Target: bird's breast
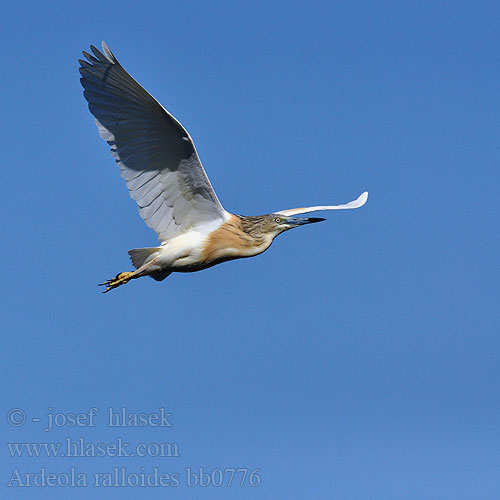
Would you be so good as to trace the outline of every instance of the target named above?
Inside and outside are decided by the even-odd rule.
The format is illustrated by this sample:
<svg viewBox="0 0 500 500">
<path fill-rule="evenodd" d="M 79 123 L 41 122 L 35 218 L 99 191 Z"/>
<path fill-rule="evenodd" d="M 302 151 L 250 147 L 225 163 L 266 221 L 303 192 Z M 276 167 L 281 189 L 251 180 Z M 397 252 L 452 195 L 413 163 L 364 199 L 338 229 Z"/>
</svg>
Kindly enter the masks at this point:
<svg viewBox="0 0 500 500">
<path fill-rule="evenodd" d="M 232 215 L 228 221 L 223 224 L 217 229 L 209 234 L 204 243 L 202 249 L 200 256 L 200 260 L 209 265 L 216 263 L 239 258 L 249 257 L 260 254 L 268 248 L 273 239 L 263 238 L 255 238 L 244 232 L 238 218 Z"/>
</svg>

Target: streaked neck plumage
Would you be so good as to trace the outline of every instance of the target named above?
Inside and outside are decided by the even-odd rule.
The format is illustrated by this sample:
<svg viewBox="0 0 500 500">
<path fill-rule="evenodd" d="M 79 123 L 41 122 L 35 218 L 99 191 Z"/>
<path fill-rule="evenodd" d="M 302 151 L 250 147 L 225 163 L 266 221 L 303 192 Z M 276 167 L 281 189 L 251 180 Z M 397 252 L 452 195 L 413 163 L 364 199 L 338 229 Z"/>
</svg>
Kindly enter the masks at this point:
<svg viewBox="0 0 500 500">
<path fill-rule="evenodd" d="M 207 239 L 203 249 L 202 256 L 203 261 L 211 264 L 229 260 L 257 255 L 265 251 L 271 244 L 274 238 L 280 232 L 269 231 L 270 228 L 267 222 L 269 218 L 269 215 L 257 216 L 246 216 L 232 215 L 229 219 L 216 230 L 211 233 Z"/>
</svg>

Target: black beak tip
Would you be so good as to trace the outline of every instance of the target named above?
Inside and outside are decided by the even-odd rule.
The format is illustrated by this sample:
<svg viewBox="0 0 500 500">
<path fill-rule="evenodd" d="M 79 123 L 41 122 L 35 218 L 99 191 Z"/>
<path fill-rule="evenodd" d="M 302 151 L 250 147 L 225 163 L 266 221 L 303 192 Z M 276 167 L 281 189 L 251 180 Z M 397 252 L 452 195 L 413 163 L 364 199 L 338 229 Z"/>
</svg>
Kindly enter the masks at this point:
<svg viewBox="0 0 500 500">
<path fill-rule="evenodd" d="M 307 220 L 311 223 L 313 223 L 320 222 L 326 220 L 325 218 L 310 218 Z"/>
</svg>

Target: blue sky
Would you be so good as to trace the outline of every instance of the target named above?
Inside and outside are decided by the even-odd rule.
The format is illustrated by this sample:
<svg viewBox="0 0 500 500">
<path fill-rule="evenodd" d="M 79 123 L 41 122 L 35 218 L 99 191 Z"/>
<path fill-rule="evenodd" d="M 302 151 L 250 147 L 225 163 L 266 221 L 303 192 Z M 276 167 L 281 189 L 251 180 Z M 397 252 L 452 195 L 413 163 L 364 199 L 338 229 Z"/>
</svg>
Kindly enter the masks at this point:
<svg viewBox="0 0 500 500">
<path fill-rule="evenodd" d="M 10 3 L 2 9 L 2 158 L 7 184 L 2 197 L 3 326 L 2 429 L 5 443 L 65 442 L 66 438 L 94 443 L 177 443 L 179 457 L 11 457 L 7 446 L 2 445 L 2 498 L 185 499 L 494 499 L 500 491 L 500 348 L 498 240 L 500 123 L 499 7 L 497 2 L 87 2 L 79 4 L 51 1 Z M 95 284 L 130 268 L 127 249 L 154 245 L 157 237 L 140 219 L 106 145 L 99 137 L 80 88 L 77 57 L 104 38 L 125 68 L 183 123 L 192 136 L 208 174 L 226 210 L 251 216 L 297 206 L 347 202 L 368 189 L 371 198 L 361 210 L 327 213 L 328 221 L 286 233 L 265 254 L 189 275 L 173 275 L 161 283 L 144 278 L 103 296 Z M 187 487 L 187 467 L 194 471 L 234 468 L 260 469 L 260 486 Z M 178 487 L 94 487 L 93 474 L 112 471 L 115 466 L 131 474 L 159 472 L 179 475 Z M 38 473 L 63 474 L 73 468 L 88 479 L 89 487 L 5 487 L 14 473 Z M 109 428 L 107 408 L 135 413 L 171 412 L 171 427 Z M 60 427 L 44 432 L 49 414 L 87 414 L 96 406 L 96 426 Z M 9 426 L 6 416 L 11 409 L 24 410 L 25 425 Z"/>
</svg>

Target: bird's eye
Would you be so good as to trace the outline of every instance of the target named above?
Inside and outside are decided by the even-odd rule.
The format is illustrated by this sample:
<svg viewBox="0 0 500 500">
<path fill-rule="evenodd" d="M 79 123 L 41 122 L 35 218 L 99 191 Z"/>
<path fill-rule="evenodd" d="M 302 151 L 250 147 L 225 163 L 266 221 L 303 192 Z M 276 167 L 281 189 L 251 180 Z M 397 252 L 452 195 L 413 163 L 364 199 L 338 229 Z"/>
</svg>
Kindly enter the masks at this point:
<svg viewBox="0 0 500 500">
<path fill-rule="evenodd" d="M 281 219 L 278 217 L 276 217 L 275 220 L 275 222 L 279 224 L 280 222 L 281 224 Z"/>
</svg>

